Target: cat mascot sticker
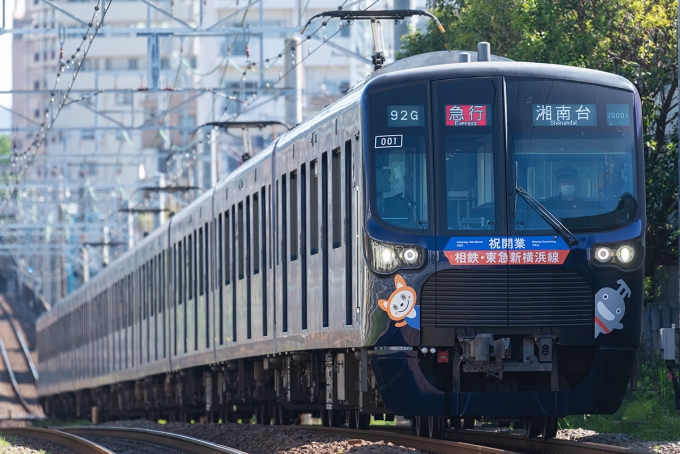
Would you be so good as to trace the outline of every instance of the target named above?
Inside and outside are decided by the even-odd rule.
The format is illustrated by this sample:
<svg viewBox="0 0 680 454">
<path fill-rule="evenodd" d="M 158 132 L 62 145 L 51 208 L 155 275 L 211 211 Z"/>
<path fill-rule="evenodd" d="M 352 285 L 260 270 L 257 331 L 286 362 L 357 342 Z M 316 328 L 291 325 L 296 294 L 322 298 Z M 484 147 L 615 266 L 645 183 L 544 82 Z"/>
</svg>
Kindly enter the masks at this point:
<svg viewBox="0 0 680 454">
<path fill-rule="evenodd" d="M 417 298 L 415 290 L 407 285 L 403 277 L 397 274 L 394 279 L 395 283 L 395 289 L 390 296 L 388 300 L 379 300 L 378 302 L 381 309 L 387 312 L 389 317 L 396 322 L 395 326 L 401 328 L 408 324 L 411 328 L 420 329 L 420 325 L 419 308 L 416 304 Z"/>
</svg>

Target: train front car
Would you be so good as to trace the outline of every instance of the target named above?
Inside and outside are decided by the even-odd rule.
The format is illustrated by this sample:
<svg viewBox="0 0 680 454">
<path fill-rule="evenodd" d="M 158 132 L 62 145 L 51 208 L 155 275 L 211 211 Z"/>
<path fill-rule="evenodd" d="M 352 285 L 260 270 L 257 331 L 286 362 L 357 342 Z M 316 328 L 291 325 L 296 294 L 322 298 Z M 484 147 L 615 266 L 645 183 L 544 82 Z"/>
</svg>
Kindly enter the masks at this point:
<svg viewBox="0 0 680 454">
<path fill-rule="evenodd" d="M 523 421 L 530 435 L 554 436 L 557 418 L 569 414 L 614 413 L 624 397 L 641 334 L 645 216 L 640 101 L 633 85 L 621 77 L 589 70 L 549 65 L 496 62 L 477 62 L 414 69 L 382 75 L 368 84 L 363 101 L 366 112 L 366 259 L 369 265 L 367 344 L 373 346 L 368 354 L 385 406 L 394 413 L 415 418 L 418 429 L 436 433 L 450 420 L 453 425 L 468 424 L 475 418 Z"/>
</svg>

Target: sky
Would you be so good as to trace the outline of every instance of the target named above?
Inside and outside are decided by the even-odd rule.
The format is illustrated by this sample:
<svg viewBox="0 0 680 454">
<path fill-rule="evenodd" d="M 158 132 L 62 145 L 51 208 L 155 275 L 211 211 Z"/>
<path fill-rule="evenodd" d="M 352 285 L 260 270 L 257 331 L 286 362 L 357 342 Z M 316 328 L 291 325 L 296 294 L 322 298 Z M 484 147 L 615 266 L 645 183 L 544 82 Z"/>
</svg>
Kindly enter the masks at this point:
<svg viewBox="0 0 680 454">
<path fill-rule="evenodd" d="M 0 91 L 6 91 L 12 89 L 12 63 L 11 34 L 2 34 L 0 37 Z M 5 24 L 7 28 L 11 28 L 15 0 L 2 0 L 5 4 Z M 7 128 L 11 127 L 11 116 L 9 112 L 0 108 L 0 128 Z M 11 107 L 11 95 L 0 95 L 0 105 L 7 107 Z"/>
</svg>

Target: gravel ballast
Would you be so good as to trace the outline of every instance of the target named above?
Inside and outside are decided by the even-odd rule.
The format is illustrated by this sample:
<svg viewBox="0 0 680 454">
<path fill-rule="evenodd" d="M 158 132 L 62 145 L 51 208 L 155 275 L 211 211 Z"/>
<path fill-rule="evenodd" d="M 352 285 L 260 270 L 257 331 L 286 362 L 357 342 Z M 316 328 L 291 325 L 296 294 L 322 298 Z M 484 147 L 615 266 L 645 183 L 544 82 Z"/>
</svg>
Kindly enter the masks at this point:
<svg viewBox="0 0 680 454">
<path fill-rule="evenodd" d="M 421 453 L 421 451 L 382 442 L 373 442 L 305 431 L 297 428 L 248 424 L 236 424 L 232 423 L 218 424 L 209 423 L 203 424 L 171 423 L 161 425 L 150 421 L 137 420 L 135 421 L 117 421 L 104 424 L 112 426 L 141 428 L 166 431 L 177 434 L 185 435 L 225 445 L 252 454 L 334 454 L 351 452 L 353 454 L 413 454 Z"/>
</svg>

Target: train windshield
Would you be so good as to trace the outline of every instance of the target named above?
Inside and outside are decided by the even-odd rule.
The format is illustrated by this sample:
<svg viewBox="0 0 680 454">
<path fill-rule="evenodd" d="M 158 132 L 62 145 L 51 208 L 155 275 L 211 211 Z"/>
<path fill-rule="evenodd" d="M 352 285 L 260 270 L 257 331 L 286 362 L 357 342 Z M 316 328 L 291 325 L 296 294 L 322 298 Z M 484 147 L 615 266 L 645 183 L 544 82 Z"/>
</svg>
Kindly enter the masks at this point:
<svg viewBox="0 0 680 454">
<path fill-rule="evenodd" d="M 638 209 L 634 97 L 632 92 L 592 84 L 553 79 L 480 77 L 443 80 L 409 85 L 373 92 L 368 98 L 370 133 L 368 152 L 370 215 L 386 228 L 402 232 L 433 233 L 462 236 L 516 234 L 555 234 L 555 225 L 545 220 L 546 209 L 573 233 L 613 230 L 633 221 Z M 525 192 L 541 205 L 533 206 L 517 194 Z"/>
<path fill-rule="evenodd" d="M 412 231 L 423 232 L 429 229 L 429 204 L 431 185 L 431 178 L 429 174 L 428 117 L 428 102 L 427 85 L 423 83 L 394 90 L 387 90 L 373 94 L 370 99 L 372 139 L 371 156 L 371 179 L 372 209 L 375 217 L 383 223 L 388 224 L 391 229 L 408 232 Z"/>
<path fill-rule="evenodd" d="M 609 230 L 626 224 L 633 219 L 637 210 L 633 93 L 587 84 L 553 80 L 507 79 L 507 92 L 515 94 L 508 97 L 508 115 L 509 157 L 516 187 L 524 189 L 571 230 L 577 232 Z M 510 231 L 549 231 L 553 228 L 521 197 L 511 198 L 511 203 L 516 204 L 516 215 Z"/>
</svg>

